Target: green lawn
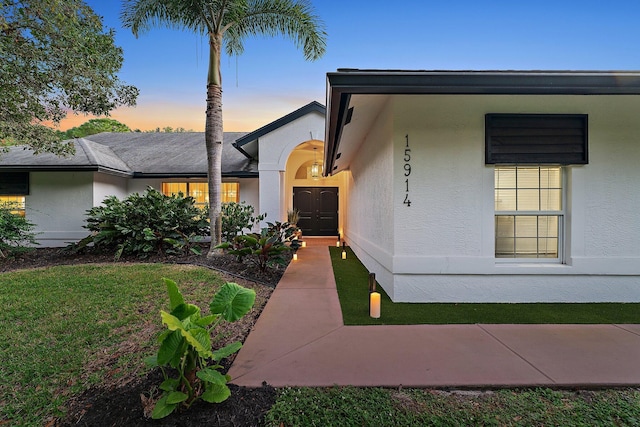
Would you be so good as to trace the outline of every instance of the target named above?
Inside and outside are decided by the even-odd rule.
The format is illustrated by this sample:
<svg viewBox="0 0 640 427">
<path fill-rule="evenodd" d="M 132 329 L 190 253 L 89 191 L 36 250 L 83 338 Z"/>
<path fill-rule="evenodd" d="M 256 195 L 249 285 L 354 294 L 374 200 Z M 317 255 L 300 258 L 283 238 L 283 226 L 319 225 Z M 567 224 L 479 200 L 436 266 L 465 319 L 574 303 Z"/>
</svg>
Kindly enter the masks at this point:
<svg viewBox="0 0 640 427">
<path fill-rule="evenodd" d="M 335 387 L 331 388 L 280 388 L 276 403 L 267 415 L 267 426 L 383 426 L 387 427 L 430 426 L 564 426 L 640 426 L 640 392 L 636 389 L 588 391 L 570 391 L 543 389 L 523 390 L 504 390 L 479 392 L 453 393 L 435 390 Z"/>
<path fill-rule="evenodd" d="M 345 325 L 408 324 L 469 324 L 482 323 L 493 324 L 497 323 L 514 324 L 609 324 L 613 323 L 624 324 L 640 323 L 640 303 L 556 303 L 510 304 L 434 303 L 423 304 L 411 303 L 393 303 L 380 286 L 376 288 L 381 294 L 381 317 L 377 319 L 369 318 L 368 303 L 368 272 L 349 247 L 346 261 L 341 259 L 341 248 L 329 247 Z"/>
<path fill-rule="evenodd" d="M 177 281 L 186 299 L 202 307 L 206 306 L 222 280 L 208 269 L 187 266 L 118 264 L 114 265 L 65 266 L 0 274 L 0 386 L 0 425 L 43 426 L 63 414 L 66 401 L 92 385 L 109 383 L 116 376 L 135 376 L 147 372 L 141 360 L 155 351 L 155 335 L 162 330 L 157 312 L 167 304 L 166 291 L 160 278 L 167 277 Z M 580 426 L 640 425 L 640 393 L 639 389 L 575 391 L 541 389 L 503 390 L 462 395 L 437 390 L 336 387 L 332 388 L 279 388 L 276 403 L 267 415 L 267 426 L 422 426 L 497 425 L 501 426 L 544 425 Z"/>
<path fill-rule="evenodd" d="M 62 415 L 65 402 L 73 394 L 80 393 L 91 385 L 102 382 L 109 368 L 109 375 L 138 375 L 146 371 L 141 359 L 155 352 L 155 336 L 161 329 L 159 310 L 167 305 L 166 289 L 161 278 L 166 277 L 177 281 L 186 298 L 201 306 L 207 306 L 217 287 L 224 282 L 208 269 L 185 266 L 142 264 L 140 265 L 86 266 L 64 266 L 0 274 L 0 397 L 0 425 L 31 425 L 36 426 L 43 425 L 53 417 Z M 114 359 L 115 366 L 106 367 L 97 360 L 118 352 L 118 346 L 133 335 L 138 354 L 125 354 Z"/>
</svg>

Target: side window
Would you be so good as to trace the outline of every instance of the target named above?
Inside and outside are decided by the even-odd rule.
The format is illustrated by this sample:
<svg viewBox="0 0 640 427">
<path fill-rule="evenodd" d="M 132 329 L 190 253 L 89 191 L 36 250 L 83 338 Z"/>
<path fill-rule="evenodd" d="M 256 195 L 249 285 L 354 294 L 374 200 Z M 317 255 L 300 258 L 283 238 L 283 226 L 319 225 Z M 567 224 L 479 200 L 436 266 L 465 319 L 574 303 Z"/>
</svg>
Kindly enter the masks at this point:
<svg viewBox="0 0 640 427">
<path fill-rule="evenodd" d="M 0 196 L 0 207 L 10 209 L 12 213 L 24 217 L 26 211 L 25 200 L 25 196 Z"/>
<path fill-rule="evenodd" d="M 222 183 L 221 192 L 222 203 L 230 202 L 234 202 L 239 203 L 239 183 Z"/>
<path fill-rule="evenodd" d="M 563 262 L 563 233 L 565 214 L 564 209 L 563 168 L 554 166 L 495 166 L 495 257 L 502 259 L 516 258 L 520 259 L 546 259 L 557 262 Z"/>
</svg>

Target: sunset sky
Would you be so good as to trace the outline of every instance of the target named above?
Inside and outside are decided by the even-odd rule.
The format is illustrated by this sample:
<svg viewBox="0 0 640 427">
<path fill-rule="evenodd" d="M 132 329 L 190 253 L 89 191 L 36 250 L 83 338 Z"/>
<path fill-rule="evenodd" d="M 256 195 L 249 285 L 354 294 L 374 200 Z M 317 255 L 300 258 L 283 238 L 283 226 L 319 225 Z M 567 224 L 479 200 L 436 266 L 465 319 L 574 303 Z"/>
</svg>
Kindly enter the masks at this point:
<svg viewBox="0 0 640 427">
<path fill-rule="evenodd" d="M 326 56 L 315 62 L 306 62 L 302 54 L 289 40 L 267 38 L 247 39 L 243 56 L 222 59 L 224 131 L 252 131 L 314 100 L 325 104 L 326 73 L 342 68 L 436 70 L 640 70 L 640 30 L 637 23 L 640 16 L 640 2 L 636 0 L 548 0 L 526 1 L 502 0 L 450 0 L 446 1 L 408 0 L 392 3 L 380 0 L 313 0 L 316 10 L 326 25 L 328 42 Z M 104 25 L 116 30 L 116 43 L 124 49 L 125 62 L 120 74 L 122 80 L 139 88 L 141 93 L 136 108 L 120 108 L 111 116 L 135 129 L 145 130 L 169 126 L 203 131 L 204 120 L 208 51 L 206 38 L 177 30 L 153 29 L 136 39 L 127 29 L 122 28 L 119 18 L 121 3 L 117 0 L 86 0 L 96 13 L 104 18 Z M 60 126 L 63 130 L 89 120 L 84 116 L 71 116 Z"/>
</svg>

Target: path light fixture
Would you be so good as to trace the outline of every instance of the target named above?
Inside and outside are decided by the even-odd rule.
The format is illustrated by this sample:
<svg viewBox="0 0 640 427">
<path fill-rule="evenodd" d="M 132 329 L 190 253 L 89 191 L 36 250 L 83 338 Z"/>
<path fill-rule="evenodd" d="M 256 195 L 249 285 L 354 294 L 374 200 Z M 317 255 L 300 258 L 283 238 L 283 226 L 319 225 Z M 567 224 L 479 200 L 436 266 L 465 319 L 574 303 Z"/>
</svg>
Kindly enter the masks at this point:
<svg viewBox="0 0 640 427">
<path fill-rule="evenodd" d="M 336 247 L 340 247 L 341 241 L 341 237 L 340 232 L 337 236 L 337 238 Z"/>
<path fill-rule="evenodd" d="M 347 254 L 345 244 L 345 242 L 342 242 L 342 250 L 341 257 L 343 260 L 347 259 Z"/>
<path fill-rule="evenodd" d="M 370 317 L 375 318 L 380 318 L 381 308 L 381 294 L 376 291 L 376 286 L 375 273 L 369 273 L 369 311 Z"/>
<path fill-rule="evenodd" d="M 314 147 L 314 162 L 311 167 L 311 177 L 314 179 L 318 179 L 320 174 L 320 166 L 317 160 L 317 152 L 316 154 L 317 147 Z"/>
<path fill-rule="evenodd" d="M 306 241 L 302 241 L 301 243 L 301 247 L 304 248 L 306 247 Z"/>
</svg>

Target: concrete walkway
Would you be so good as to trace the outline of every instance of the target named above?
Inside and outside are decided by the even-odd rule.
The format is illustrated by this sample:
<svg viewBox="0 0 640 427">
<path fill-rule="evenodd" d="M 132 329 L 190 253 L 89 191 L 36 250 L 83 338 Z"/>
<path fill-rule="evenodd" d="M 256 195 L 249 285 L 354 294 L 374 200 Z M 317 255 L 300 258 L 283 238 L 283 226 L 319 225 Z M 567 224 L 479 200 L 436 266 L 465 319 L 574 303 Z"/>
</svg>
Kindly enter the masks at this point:
<svg viewBox="0 0 640 427">
<path fill-rule="evenodd" d="M 588 387 L 640 385 L 640 325 L 522 325 L 500 324 L 381 326 L 344 326 L 327 246 L 335 243 L 327 239 L 308 240 L 309 247 L 298 250 L 299 260 L 290 264 L 229 371 L 233 384 L 258 388 L 264 381 L 273 386 L 325 386 L 342 385 L 365 386 L 452 387 L 545 386 L 584 386 Z"/>
</svg>

